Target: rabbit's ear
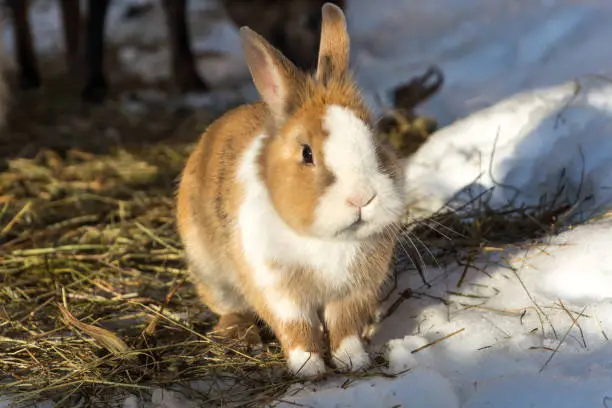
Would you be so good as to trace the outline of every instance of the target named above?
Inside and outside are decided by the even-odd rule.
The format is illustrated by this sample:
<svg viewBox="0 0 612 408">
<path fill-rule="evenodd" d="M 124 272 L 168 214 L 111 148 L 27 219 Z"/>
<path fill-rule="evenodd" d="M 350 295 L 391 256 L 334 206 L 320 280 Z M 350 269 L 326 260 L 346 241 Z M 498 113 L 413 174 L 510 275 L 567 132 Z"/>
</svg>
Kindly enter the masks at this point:
<svg viewBox="0 0 612 408">
<path fill-rule="evenodd" d="M 347 74 L 349 65 L 349 55 L 350 43 L 345 16 L 341 8 L 331 3 L 325 3 L 322 8 L 322 26 L 317 69 L 316 74 L 316 79 L 325 85 L 332 78 L 339 79 Z"/>
<path fill-rule="evenodd" d="M 295 65 L 261 36 L 244 25 L 240 30 L 240 39 L 247 64 L 255 85 L 260 95 L 277 121 L 281 121 L 286 117 L 291 95 L 304 84 L 304 74 L 297 69 Z"/>
</svg>

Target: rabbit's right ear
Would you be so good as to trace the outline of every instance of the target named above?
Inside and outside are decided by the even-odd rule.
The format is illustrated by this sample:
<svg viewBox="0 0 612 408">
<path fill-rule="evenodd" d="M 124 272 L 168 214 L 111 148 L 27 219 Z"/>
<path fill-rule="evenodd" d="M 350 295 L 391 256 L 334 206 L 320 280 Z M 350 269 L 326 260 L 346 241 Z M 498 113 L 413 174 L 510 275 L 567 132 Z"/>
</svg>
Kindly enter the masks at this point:
<svg viewBox="0 0 612 408">
<path fill-rule="evenodd" d="M 348 33 L 346 20 L 342 9 L 336 5 L 328 2 L 323 5 L 322 10 L 322 23 L 316 79 L 325 85 L 331 78 L 340 79 L 348 73 L 350 41 Z"/>
<path fill-rule="evenodd" d="M 296 88 L 300 87 L 303 80 L 303 74 L 297 70 L 296 66 L 261 36 L 244 25 L 240 30 L 240 37 L 243 50 L 248 67 L 258 92 L 278 123 L 285 119 L 290 98 Z"/>
</svg>

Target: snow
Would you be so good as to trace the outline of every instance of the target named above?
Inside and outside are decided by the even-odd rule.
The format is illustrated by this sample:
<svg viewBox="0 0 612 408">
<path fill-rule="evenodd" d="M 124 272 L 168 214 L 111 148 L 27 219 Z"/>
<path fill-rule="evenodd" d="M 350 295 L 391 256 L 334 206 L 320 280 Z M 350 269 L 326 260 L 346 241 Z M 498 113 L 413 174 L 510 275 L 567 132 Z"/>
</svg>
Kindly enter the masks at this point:
<svg viewBox="0 0 612 408">
<path fill-rule="evenodd" d="M 592 215 L 606 206 L 612 197 L 609 190 L 612 185 L 612 163 L 605 158 L 612 147 L 612 140 L 608 136 L 612 126 L 612 82 L 602 78 L 586 77 L 560 85 L 519 93 L 489 108 L 481 110 L 442 129 L 412 157 L 405 169 L 411 197 L 425 212 L 437 210 L 454 196 L 457 206 L 465 205 L 479 193 L 498 185 L 488 199 L 492 208 L 508 205 L 537 205 L 544 193 L 550 198 L 556 194 L 561 179 L 567 184 L 564 194 L 570 200 L 584 200 L 593 195 L 582 207 L 586 215 Z M 457 196 L 457 191 L 472 188 Z"/>
<path fill-rule="evenodd" d="M 492 207 L 537 204 L 543 195 L 554 196 L 562 177 L 566 185 L 562 200 L 581 203 L 574 209 L 574 226 L 537 245 L 512 245 L 479 253 L 460 288 L 456 287 L 465 266 L 450 264 L 428 269 L 425 275 L 433 287 L 425 288 L 414 272 L 400 275 L 398 289 L 385 306 L 397 299 L 397 294 L 409 287 L 416 293 L 382 322 L 369 351 L 383 354 L 389 361 L 388 373 L 396 377 L 345 378 L 335 376 L 323 382 L 295 385 L 276 406 L 343 407 L 571 407 L 612 407 L 612 282 L 612 219 L 608 216 L 612 208 L 612 82 L 601 75 L 612 71 L 612 54 L 605 51 L 612 35 L 612 3 L 608 0 L 377 0 L 349 0 L 347 16 L 352 37 L 352 57 L 357 79 L 374 106 L 379 95 L 386 102 L 389 90 L 435 63 L 445 72 L 445 83 L 441 91 L 421 107 L 421 112 L 438 118 L 443 127 L 406 163 L 405 172 L 415 214 L 422 216 L 440 209 L 452 197 L 456 206 L 462 205 L 480 192 L 496 187 L 484 197 Z M 221 87 L 217 93 L 199 98 L 209 104 L 232 95 L 224 86 L 242 81 L 242 89 L 250 89 L 238 42 L 237 30 L 221 17 L 209 17 L 215 2 L 190 0 L 190 19 L 195 22 L 194 42 L 201 72 Z M 130 22 L 120 19 L 128 0 L 113 2 L 108 32 L 112 42 L 121 44 L 120 55 L 125 67 L 153 79 L 168 76 L 168 52 L 163 47 L 151 53 L 127 42 L 132 39 L 142 43 L 163 41 L 166 31 L 159 5 L 143 17 Z M 33 8 L 38 51 L 54 52 L 62 47 L 55 0 Z M 169 392 L 155 394 L 155 406 L 189 405 Z M 10 25 L 6 25 L 4 42 L 10 53 Z M 419 349 L 449 334 L 455 334 L 429 347 Z M 137 401 L 128 400 L 124 406 L 137 406 Z M 468 298 L 448 291 L 476 295 Z M 145 31 L 143 21 L 153 23 Z"/>
<path fill-rule="evenodd" d="M 351 407 L 433 407 L 458 408 L 460 405 L 451 383 L 434 370 L 419 368 L 413 373 L 407 374 L 400 387 L 397 386 L 399 382 L 381 378 L 376 378 L 366 381 L 360 381 L 346 387 L 339 386 L 345 381 L 339 381 L 336 386 L 313 392 L 306 400 L 282 397 L 291 402 L 278 404 L 277 407 L 295 407 L 297 403 L 309 407 L 334 407 L 338 408 Z"/>
</svg>

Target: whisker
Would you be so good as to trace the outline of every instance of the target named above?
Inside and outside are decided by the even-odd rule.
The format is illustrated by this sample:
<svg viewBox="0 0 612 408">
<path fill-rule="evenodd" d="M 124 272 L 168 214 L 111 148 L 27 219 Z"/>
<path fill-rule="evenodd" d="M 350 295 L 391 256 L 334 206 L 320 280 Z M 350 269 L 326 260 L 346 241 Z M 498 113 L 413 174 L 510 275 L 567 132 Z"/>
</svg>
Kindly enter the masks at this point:
<svg viewBox="0 0 612 408">
<path fill-rule="evenodd" d="M 463 238 L 467 238 L 467 236 L 456 230 L 432 218 L 431 218 L 426 221 L 428 221 L 434 223 L 438 226 L 443 228 L 448 231 L 459 236 Z M 442 232 L 438 231 L 437 232 L 441 234 L 441 233 Z"/>
<path fill-rule="evenodd" d="M 448 240 L 448 241 L 452 241 L 452 239 L 447 235 L 433 226 L 425 222 L 423 222 L 422 225 L 426 227 L 440 235 L 444 238 Z"/>
<path fill-rule="evenodd" d="M 432 258 L 436 266 L 436 267 L 441 268 L 441 266 L 433 253 L 428 247 L 417 235 L 410 232 L 407 233 L 411 235 L 425 248 L 425 249 Z"/>
<path fill-rule="evenodd" d="M 399 246 L 402 251 L 404 256 L 408 257 L 410 261 L 414 263 L 409 250 L 406 249 L 401 241 L 401 227 L 394 225 L 390 225 L 384 228 L 384 232 L 389 239 L 393 240 L 394 243 Z"/>
<path fill-rule="evenodd" d="M 400 236 L 407 238 L 416 253 L 419 262 L 415 262 L 411 255 L 411 251 L 407 249 L 402 241 L 402 239 L 398 239 L 399 246 L 403 249 L 405 254 L 415 266 L 422 280 L 425 285 L 430 286 L 425 277 L 425 272 L 427 272 L 427 266 L 417 247 L 413 241 L 408 234 L 403 234 L 401 230 L 398 230 Z"/>
</svg>

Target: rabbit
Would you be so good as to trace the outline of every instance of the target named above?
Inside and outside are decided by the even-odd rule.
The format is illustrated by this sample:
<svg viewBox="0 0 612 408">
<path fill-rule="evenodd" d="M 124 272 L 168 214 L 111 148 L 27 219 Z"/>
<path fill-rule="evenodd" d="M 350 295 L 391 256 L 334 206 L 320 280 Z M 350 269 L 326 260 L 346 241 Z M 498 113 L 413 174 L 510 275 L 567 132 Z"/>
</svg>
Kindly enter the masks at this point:
<svg viewBox="0 0 612 408">
<path fill-rule="evenodd" d="M 373 318 L 378 305 L 380 289 L 388 276 L 398 230 L 405 207 L 404 180 L 396 152 L 374 136 L 374 117 L 349 72 L 349 40 L 345 15 L 339 6 L 327 3 L 322 6 L 321 34 L 317 68 L 312 74 L 302 71 L 261 36 L 246 26 L 240 27 L 240 40 L 250 73 L 261 100 L 229 110 L 209 126 L 190 155 L 179 177 L 177 193 L 177 228 L 197 290 L 203 302 L 219 319 L 215 331 L 227 337 L 242 336 L 254 345 L 260 342 L 258 333 L 250 329 L 259 318 L 272 329 L 282 348 L 288 371 L 298 377 L 318 377 L 326 372 L 326 360 L 339 371 L 350 372 L 367 369 L 372 363 L 361 334 Z M 323 323 L 329 334 L 323 347 Z M 324 350 L 331 350 L 331 359 L 327 359 Z"/>
</svg>

